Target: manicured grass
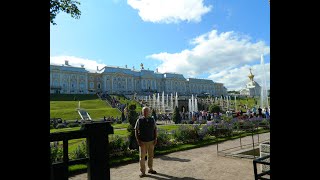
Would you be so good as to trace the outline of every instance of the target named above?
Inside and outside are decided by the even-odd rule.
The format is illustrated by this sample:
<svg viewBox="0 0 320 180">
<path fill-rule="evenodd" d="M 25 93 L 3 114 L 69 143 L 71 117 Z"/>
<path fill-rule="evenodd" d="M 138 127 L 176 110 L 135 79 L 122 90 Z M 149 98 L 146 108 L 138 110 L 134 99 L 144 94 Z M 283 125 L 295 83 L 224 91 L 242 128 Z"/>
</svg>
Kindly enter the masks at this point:
<svg viewBox="0 0 320 180">
<path fill-rule="evenodd" d="M 73 131 L 78 130 L 81 128 L 79 127 L 73 127 L 71 128 L 54 129 L 50 129 L 50 133 L 57 132 Z M 120 124 L 112 124 L 112 125 L 114 129 L 114 130 L 119 129 L 127 129 L 127 128 L 129 124 L 130 123 L 124 123 Z"/>
<path fill-rule="evenodd" d="M 62 132 L 71 131 L 80 130 L 80 127 L 73 127 L 71 128 L 54 129 L 50 129 L 50 133 L 58 132 Z"/>
<path fill-rule="evenodd" d="M 129 125 L 129 123 L 122 123 L 120 124 L 113 124 L 111 125 L 115 128 L 113 129 L 127 129 L 127 128 Z"/>
<path fill-rule="evenodd" d="M 117 135 L 127 137 L 129 135 L 129 131 L 128 133 L 127 129 L 115 129 L 114 131 L 114 135 Z"/>
<path fill-rule="evenodd" d="M 121 118 L 121 114 L 119 110 L 115 108 L 101 108 L 99 109 L 86 109 L 87 113 L 88 112 L 92 119 L 97 120 L 102 120 L 104 116 L 109 117 L 113 116 L 114 118 L 119 117 L 117 118 Z"/>
<path fill-rule="evenodd" d="M 156 126 L 160 129 L 163 129 L 169 132 L 172 132 L 170 131 L 175 130 L 179 128 L 179 126 L 182 126 L 180 124 L 176 124 L 174 125 L 158 125 Z"/>
<path fill-rule="evenodd" d="M 72 120 L 81 119 L 77 111 L 80 99 L 80 107 L 86 110 L 90 115 L 92 119 L 97 120 L 101 119 L 105 116 L 108 117 L 121 118 L 121 112 L 116 108 L 112 108 L 109 104 L 104 101 L 100 100 L 97 95 L 71 94 L 50 94 L 50 118 L 61 118 L 64 120 Z M 120 102 L 123 104 L 129 104 L 133 103 L 136 104 L 136 110 L 139 114 L 142 108 L 141 108 L 140 104 L 134 101 L 126 100 L 122 97 L 120 97 Z M 119 100 L 119 96 L 112 95 L 117 99 Z"/>
<path fill-rule="evenodd" d="M 83 108 L 90 114 L 91 118 L 97 120 L 101 119 L 105 116 L 107 117 L 111 117 L 111 116 L 120 118 L 122 116 L 121 115 L 120 111 L 115 108 L 112 108 L 109 104 L 104 101 L 100 100 L 96 95 L 71 95 L 61 94 L 59 95 L 51 95 L 50 98 L 50 118 L 61 118 L 64 120 L 73 120 L 80 119 L 80 117 L 77 111 L 78 105 L 79 105 L 79 101 L 74 101 L 73 98 L 77 96 L 77 100 L 80 100 L 80 108 Z"/>
</svg>

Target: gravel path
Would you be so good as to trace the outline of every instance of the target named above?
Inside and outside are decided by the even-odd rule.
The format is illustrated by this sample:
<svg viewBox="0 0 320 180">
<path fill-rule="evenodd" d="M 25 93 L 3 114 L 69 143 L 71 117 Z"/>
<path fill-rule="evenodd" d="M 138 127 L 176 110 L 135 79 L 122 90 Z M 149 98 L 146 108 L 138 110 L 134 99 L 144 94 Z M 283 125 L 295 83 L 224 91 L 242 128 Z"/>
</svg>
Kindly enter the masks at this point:
<svg viewBox="0 0 320 180">
<path fill-rule="evenodd" d="M 254 176 L 252 159 L 237 158 L 229 157 L 217 156 L 217 145 L 210 145 L 208 146 L 189 150 L 171 153 L 166 155 L 156 156 L 154 160 L 154 168 L 159 174 L 147 174 L 147 177 L 141 178 L 146 180 L 149 179 L 163 180 L 170 179 L 203 180 L 254 180 Z M 139 176 L 139 162 L 112 168 L 110 170 L 111 176 L 111 180 L 130 180 L 141 179 Z M 224 142 L 220 144 L 218 149 L 239 146 L 239 139 Z M 87 180 L 87 173 L 69 177 L 70 180 Z M 270 133 L 259 134 L 259 140 L 262 141 L 270 139 Z M 251 143 L 252 137 L 248 136 L 242 139 L 242 143 Z M 255 135 L 255 143 L 257 140 L 257 135 Z"/>
</svg>

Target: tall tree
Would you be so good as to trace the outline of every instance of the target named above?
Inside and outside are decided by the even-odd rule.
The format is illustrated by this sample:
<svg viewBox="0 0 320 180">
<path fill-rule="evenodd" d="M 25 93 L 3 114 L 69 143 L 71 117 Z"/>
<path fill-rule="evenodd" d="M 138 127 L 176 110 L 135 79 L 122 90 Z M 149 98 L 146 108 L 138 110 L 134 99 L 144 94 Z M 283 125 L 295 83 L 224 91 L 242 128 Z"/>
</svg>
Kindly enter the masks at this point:
<svg viewBox="0 0 320 180">
<path fill-rule="evenodd" d="M 181 116 L 180 116 L 178 107 L 175 107 L 173 114 L 173 118 L 172 119 L 175 123 L 176 124 L 181 123 Z"/>
<path fill-rule="evenodd" d="M 129 133 L 129 137 L 128 135 L 129 141 L 129 148 L 132 149 L 137 149 L 138 147 L 135 136 L 135 132 L 134 128 L 139 115 L 138 114 L 136 111 L 136 105 L 134 104 L 130 104 L 128 107 L 128 120 L 130 124 L 127 129 Z"/>
<path fill-rule="evenodd" d="M 76 0 L 50 0 L 50 23 L 51 23 L 54 25 L 56 25 L 55 21 L 54 23 L 54 18 L 55 20 L 57 14 L 61 11 L 66 12 L 64 13 L 70 14 L 72 18 L 79 19 L 81 14 L 81 11 L 79 10 L 77 5 L 81 5 L 79 4 L 81 3 Z"/>
</svg>

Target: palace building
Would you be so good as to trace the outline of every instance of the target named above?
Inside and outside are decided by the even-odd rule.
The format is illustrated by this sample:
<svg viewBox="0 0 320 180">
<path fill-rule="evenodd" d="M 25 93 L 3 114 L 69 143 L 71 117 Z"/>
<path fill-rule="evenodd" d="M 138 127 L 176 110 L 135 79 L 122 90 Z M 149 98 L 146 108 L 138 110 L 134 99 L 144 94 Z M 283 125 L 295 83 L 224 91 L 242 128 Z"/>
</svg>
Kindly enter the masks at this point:
<svg viewBox="0 0 320 180">
<path fill-rule="evenodd" d="M 227 90 L 222 83 L 213 82 L 212 80 L 192 78 L 185 78 L 182 74 L 170 73 L 159 73 L 158 70 L 154 71 L 144 69 L 143 64 L 140 65 L 140 70 L 118 67 L 106 66 L 93 72 L 86 70 L 84 66 L 78 67 L 71 66 L 66 59 L 65 64 L 60 65 L 50 64 L 50 93 L 73 94 L 88 94 L 100 92 L 105 92 L 109 94 L 144 94 L 150 92 L 154 92 L 177 93 L 181 95 L 202 94 L 216 96 L 227 95 Z"/>
</svg>

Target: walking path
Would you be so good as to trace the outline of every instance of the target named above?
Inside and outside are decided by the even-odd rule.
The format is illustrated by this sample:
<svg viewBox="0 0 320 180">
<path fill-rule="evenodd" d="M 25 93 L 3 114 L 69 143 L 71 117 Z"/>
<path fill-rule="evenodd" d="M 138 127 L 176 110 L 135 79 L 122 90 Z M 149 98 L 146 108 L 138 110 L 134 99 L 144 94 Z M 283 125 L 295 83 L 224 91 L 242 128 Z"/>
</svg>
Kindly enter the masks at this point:
<svg viewBox="0 0 320 180">
<path fill-rule="evenodd" d="M 166 155 L 159 155 L 154 158 L 154 169 L 159 173 L 155 174 L 147 174 L 147 177 L 141 178 L 139 176 L 139 164 L 138 162 L 116 167 L 110 169 L 111 180 L 132 180 L 139 179 L 150 180 L 154 179 L 158 180 L 175 179 L 198 180 L 254 180 L 253 164 L 251 159 L 217 156 L 217 145 L 210 145 L 208 146 L 189 150 L 171 153 Z M 219 144 L 219 151 L 223 149 L 239 146 L 239 139 L 235 139 Z M 87 180 L 87 173 L 85 173 L 69 177 L 70 180 Z M 270 133 L 259 134 L 259 142 L 270 139 Z M 252 139 L 251 135 L 246 137 L 242 138 L 242 143 L 251 143 Z M 257 135 L 255 135 L 254 140 L 257 144 Z M 258 172 L 260 172 L 260 168 L 258 166 Z"/>
</svg>

